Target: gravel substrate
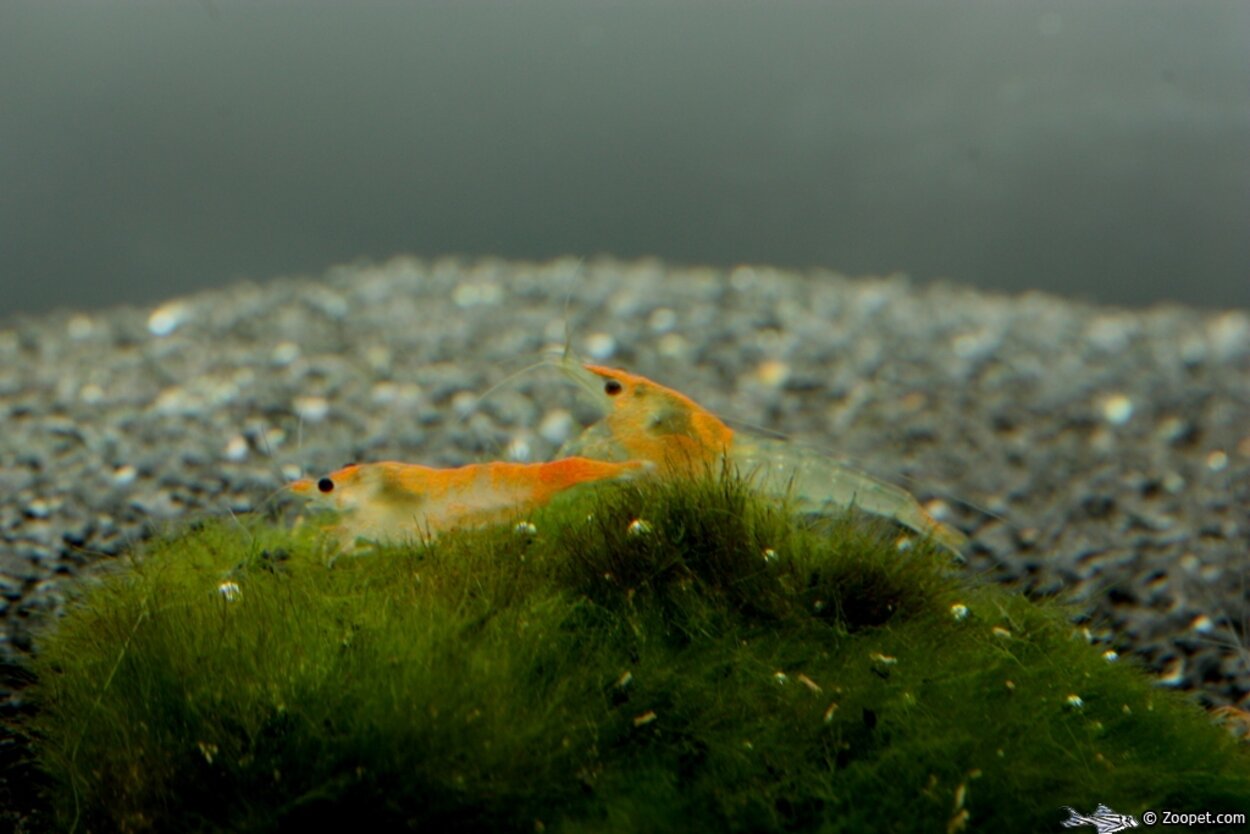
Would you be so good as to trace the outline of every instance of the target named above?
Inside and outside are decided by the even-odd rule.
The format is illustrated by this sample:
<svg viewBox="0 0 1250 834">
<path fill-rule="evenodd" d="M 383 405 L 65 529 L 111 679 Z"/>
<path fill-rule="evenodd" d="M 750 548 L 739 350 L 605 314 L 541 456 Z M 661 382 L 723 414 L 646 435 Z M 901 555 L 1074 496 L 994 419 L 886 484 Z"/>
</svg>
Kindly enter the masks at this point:
<svg viewBox="0 0 1250 834">
<path fill-rule="evenodd" d="M 359 460 L 398 459 L 445 466 L 498 457 L 542 460 L 592 415 L 560 374 L 545 368 L 502 382 L 570 334 L 577 353 L 645 375 L 683 391 L 718 413 L 831 450 L 876 474 L 902 480 L 936 512 L 974 537 L 968 567 L 1040 594 L 1066 594 L 1090 612 L 1089 629 L 1120 652 L 1138 653 L 1166 685 L 1196 689 L 1205 704 L 1245 704 L 1250 678 L 1244 639 L 1250 523 L 1250 316 L 1245 311 L 1201 312 L 1176 306 L 1133 311 L 1080 304 L 1038 293 L 1008 298 L 951 286 L 914 287 L 901 278 L 851 280 L 832 273 L 792 274 L 766 268 L 678 269 L 657 262 L 563 261 L 547 264 L 401 258 L 386 264 L 337 268 L 321 280 L 284 280 L 205 293 L 143 310 L 126 308 L 19 319 L 0 331 L 0 659 L 11 660 L 37 647 L 37 625 L 58 609 L 73 576 L 181 519 L 250 511 L 270 501 L 285 479 Z"/>
</svg>

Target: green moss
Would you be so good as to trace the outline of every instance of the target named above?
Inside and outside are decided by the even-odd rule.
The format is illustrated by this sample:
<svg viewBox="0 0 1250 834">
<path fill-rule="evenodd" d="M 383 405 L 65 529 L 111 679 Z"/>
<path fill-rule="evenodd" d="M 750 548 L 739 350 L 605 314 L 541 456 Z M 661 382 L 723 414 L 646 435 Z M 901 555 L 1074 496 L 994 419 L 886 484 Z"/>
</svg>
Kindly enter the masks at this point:
<svg viewBox="0 0 1250 834">
<path fill-rule="evenodd" d="M 262 524 L 212 523 L 152 547 L 138 562 L 91 588 L 41 647 L 37 663 L 39 756 L 57 786 L 55 800 L 64 827 L 96 831 L 297 831 L 316 823 L 360 830 L 603 831 L 835 831 L 1056 830 L 1066 804 L 1088 811 L 1101 802 L 1128 814 L 1148 808 L 1242 810 L 1250 804 L 1250 756 L 1192 706 L 1154 687 L 1131 665 L 1109 663 L 1075 635 L 1063 609 L 1036 605 L 995 587 L 976 587 L 946 569 L 947 558 L 923 545 L 899 550 L 892 532 L 846 520 L 812 530 L 727 476 L 687 485 L 633 484 L 576 496 L 534 515 L 532 536 L 508 526 L 445 536 L 436 543 L 392 548 L 326 565 L 324 547 L 309 527 L 293 533 Z"/>
</svg>

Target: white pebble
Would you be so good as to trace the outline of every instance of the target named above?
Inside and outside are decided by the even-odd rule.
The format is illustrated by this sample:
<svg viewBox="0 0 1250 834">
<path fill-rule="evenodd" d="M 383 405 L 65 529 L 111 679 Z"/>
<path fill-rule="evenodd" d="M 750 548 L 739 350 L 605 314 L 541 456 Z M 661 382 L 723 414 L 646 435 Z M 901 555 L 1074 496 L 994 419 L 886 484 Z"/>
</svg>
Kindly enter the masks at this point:
<svg viewBox="0 0 1250 834">
<path fill-rule="evenodd" d="M 1132 316 L 1121 314 L 1099 315 L 1092 321 L 1087 330 L 1087 339 L 1094 346 L 1106 352 L 1117 352 L 1123 350 L 1128 344 L 1131 337 L 1138 328 L 1135 320 Z"/>
<path fill-rule="evenodd" d="M 765 386 L 775 388 L 782 386 L 788 379 L 790 375 L 790 367 L 786 362 L 779 360 L 766 360 L 758 365 L 755 370 L 755 376 Z"/>
<path fill-rule="evenodd" d="M 289 341 L 284 341 L 275 345 L 271 354 L 271 360 L 275 365 L 282 366 L 288 365 L 298 359 L 301 353 L 300 347 L 296 343 Z"/>
<path fill-rule="evenodd" d="M 172 333 L 188 319 L 190 310 L 184 301 L 173 301 L 155 308 L 148 318 L 148 328 L 151 333 L 159 337 L 163 337 Z"/>
<path fill-rule="evenodd" d="M 596 360 L 605 360 L 613 356 L 617 348 L 616 339 L 607 333 L 595 333 L 588 336 L 586 340 L 586 349 L 589 356 Z"/>
<path fill-rule="evenodd" d="M 393 405 L 403 408 L 412 407 L 419 401 L 422 389 L 415 383 L 397 383 L 390 381 L 380 381 L 374 385 L 371 391 L 371 397 L 374 402 L 381 404 Z"/>
<path fill-rule="evenodd" d="M 293 404 L 294 411 L 301 419 L 315 423 L 325 419 L 329 412 L 330 406 L 328 400 L 319 396 L 295 397 Z"/>
<path fill-rule="evenodd" d="M 67 333 L 70 338 L 77 341 L 85 340 L 91 337 L 94 331 L 94 324 L 92 320 L 89 316 L 82 314 L 77 314 L 70 318 L 67 324 Z"/>
<path fill-rule="evenodd" d="M 757 281 L 757 274 L 753 267 L 744 263 L 734 267 L 730 274 L 730 282 L 734 289 L 741 292 L 749 291 L 755 288 Z"/>
<path fill-rule="evenodd" d="M 1185 682 L 1185 662 L 1183 656 L 1176 656 L 1166 666 L 1157 679 L 1159 683 L 1164 686 L 1177 686 Z"/>
<path fill-rule="evenodd" d="M 1201 363 L 1205 360 L 1207 353 L 1207 343 L 1196 334 L 1188 334 L 1181 342 L 1178 352 L 1183 362 L 1189 365 L 1196 365 Z"/>
<path fill-rule="evenodd" d="M 460 391 L 453 396 L 451 402 L 451 406 L 454 413 L 461 419 L 465 419 L 471 415 L 476 409 L 478 401 L 477 395 L 470 391 Z"/>
<path fill-rule="evenodd" d="M 1226 468 L 1228 464 L 1228 455 L 1219 449 L 1208 454 L 1206 458 L 1206 464 L 1209 470 L 1213 472 L 1219 472 Z"/>
<path fill-rule="evenodd" d="M 228 441 L 223 452 L 224 457 L 228 460 L 233 461 L 242 461 L 248 456 L 249 446 L 246 438 L 239 434 L 235 434 Z"/>
<path fill-rule="evenodd" d="M 384 372 L 390 367 L 392 360 L 392 354 L 389 348 L 383 345 L 372 345 L 365 350 L 364 357 L 367 364 L 376 372 Z"/>
<path fill-rule="evenodd" d="M 658 343 L 657 348 L 661 355 L 672 358 L 684 356 L 688 351 L 688 342 L 678 333 L 669 333 L 662 336 Z"/>
<path fill-rule="evenodd" d="M 1228 312 L 1220 315 L 1210 321 L 1207 328 L 1208 337 L 1217 356 L 1221 360 L 1232 359 L 1250 349 L 1250 317 L 1241 312 Z"/>
<path fill-rule="evenodd" d="M 661 334 L 667 333 L 675 327 L 677 322 L 677 315 L 671 308 L 665 307 L 661 307 L 654 310 L 651 314 L 648 321 L 649 327 L 654 333 Z"/>
<path fill-rule="evenodd" d="M 509 443 L 504 453 L 506 458 L 511 461 L 518 462 L 525 462 L 531 460 L 532 456 L 532 448 L 528 438 L 523 435 L 520 435 L 513 438 Z"/>
<path fill-rule="evenodd" d="M 1108 423 L 1118 426 L 1126 424 L 1132 417 L 1134 409 L 1133 401 L 1127 396 L 1121 393 L 1113 393 L 1103 398 L 1101 405 L 1101 410 L 1104 418 Z"/>
<path fill-rule="evenodd" d="M 391 381 L 381 381 L 374 384 L 371 390 L 371 398 L 373 402 L 380 404 L 388 404 L 394 402 L 398 393 L 398 388 L 397 384 Z"/>
<path fill-rule="evenodd" d="M 137 477 L 137 469 L 132 465 L 127 464 L 118 467 L 113 471 L 112 479 L 115 486 L 123 487 L 129 485 L 135 481 Z"/>
<path fill-rule="evenodd" d="M 489 305 L 498 303 L 502 296 L 502 288 L 496 283 L 461 283 L 454 289 L 452 295 L 454 303 L 461 308 L 467 308 L 482 305 Z"/>
<path fill-rule="evenodd" d="M 538 434 L 552 444 L 559 445 L 565 442 L 572 432 L 574 421 L 569 411 L 561 408 L 557 408 L 550 411 L 544 416 L 538 427 Z"/>
<path fill-rule="evenodd" d="M 193 398 L 181 386 L 173 385 L 162 389 L 157 396 L 153 404 L 154 410 L 160 413 L 171 414 L 193 410 L 195 406 Z"/>
<path fill-rule="evenodd" d="M 347 315 L 349 308 L 347 301 L 339 294 L 327 288 L 323 288 L 315 290 L 305 296 L 306 302 L 312 307 L 332 319 L 341 319 Z"/>
<path fill-rule="evenodd" d="M 957 358 L 967 360 L 976 360 L 991 352 L 997 343 L 993 334 L 980 330 L 969 332 L 965 332 L 955 336 L 952 342 L 952 349 Z"/>
<path fill-rule="evenodd" d="M 269 452 L 283 444 L 287 436 L 284 429 L 277 427 L 270 427 L 265 430 L 261 436 L 263 443 L 262 448 Z"/>
</svg>

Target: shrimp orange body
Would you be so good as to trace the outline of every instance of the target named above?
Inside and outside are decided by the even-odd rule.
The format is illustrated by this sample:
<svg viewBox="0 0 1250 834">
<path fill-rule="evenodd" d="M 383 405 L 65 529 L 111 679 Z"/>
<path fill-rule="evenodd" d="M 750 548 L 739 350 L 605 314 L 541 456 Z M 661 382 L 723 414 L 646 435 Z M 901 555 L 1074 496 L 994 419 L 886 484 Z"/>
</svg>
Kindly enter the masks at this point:
<svg viewBox="0 0 1250 834">
<path fill-rule="evenodd" d="M 430 537 L 453 528 L 488 524 L 548 503 L 557 494 L 583 484 L 628 477 L 653 468 L 651 464 L 638 461 L 610 462 L 577 456 L 544 463 L 493 462 L 443 469 L 391 461 L 350 465 L 319 479 L 304 478 L 289 485 L 292 492 L 339 513 L 338 523 L 332 529 L 346 548 L 359 539 L 383 542 Z"/>
<path fill-rule="evenodd" d="M 594 376 L 594 381 L 574 377 L 588 384 L 588 389 L 608 407 L 603 419 L 590 427 L 564 449 L 569 453 L 605 460 L 647 460 L 653 462 L 664 475 L 707 471 L 731 449 L 735 433 L 713 414 L 685 396 L 638 375 L 594 365 L 585 365 L 580 368 Z"/>
<path fill-rule="evenodd" d="M 767 494 L 789 498 L 800 512 L 822 513 L 831 508 L 854 508 L 891 519 L 960 554 L 968 542 L 961 532 L 932 518 L 907 491 L 820 454 L 785 441 L 736 433 L 724 422 L 686 396 L 643 377 L 620 370 L 571 362 L 564 358 L 560 368 L 592 396 L 605 415 L 564 446 L 560 452 L 613 461 L 650 460 L 662 475 L 706 473 L 725 459 L 736 466 Z"/>
</svg>

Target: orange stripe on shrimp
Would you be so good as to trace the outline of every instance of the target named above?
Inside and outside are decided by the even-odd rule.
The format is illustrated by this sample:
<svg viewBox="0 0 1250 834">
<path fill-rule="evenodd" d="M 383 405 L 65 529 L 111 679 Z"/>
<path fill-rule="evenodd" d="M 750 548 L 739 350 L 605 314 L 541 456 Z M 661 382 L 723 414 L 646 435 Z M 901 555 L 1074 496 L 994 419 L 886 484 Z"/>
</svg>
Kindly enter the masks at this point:
<svg viewBox="0 0 1250 834">
<path fill-rule="evenodd" d="M 612 462 L 581 457 L 569 457 L 546 463 L 491 462 L 446 469 L 391 461 L 350 465 L 318 479 L 304 478 L 289 485 L 293 493 L 339 513 L 338 523 L 330 528 L 347 548 L 360 538 L 385 543 L 433 536 L 455 528 L 494 523 L 545 504 L 561 492 L 583 484 L 629 477 L 654 468 L 652 464 L 641 461 Z"/>
<path fill-rule="evenodd" d="M 567 443 L 560 452 L 607 460 L 647 460 L 655 463 L 661 475 L 679 475 L 705 472 L 724 458 L 734 464 L 766 494 L 789 497 L 800 512 L 823 512 L 832 507 L 853 508 L 890 519 L 926 536 L 959 555 L 968 543 L 963 533 L 932 518 L 906 490 L 873 477 L 850 466 L 786 441 L 735 432 L 715 415 L 682 394 L 636 374 L 592 364 L 581 365 L 570 359 L 566 351 L 559 364 L 562 370 L 590 394 L 605 416 Z"/>
</svg>

